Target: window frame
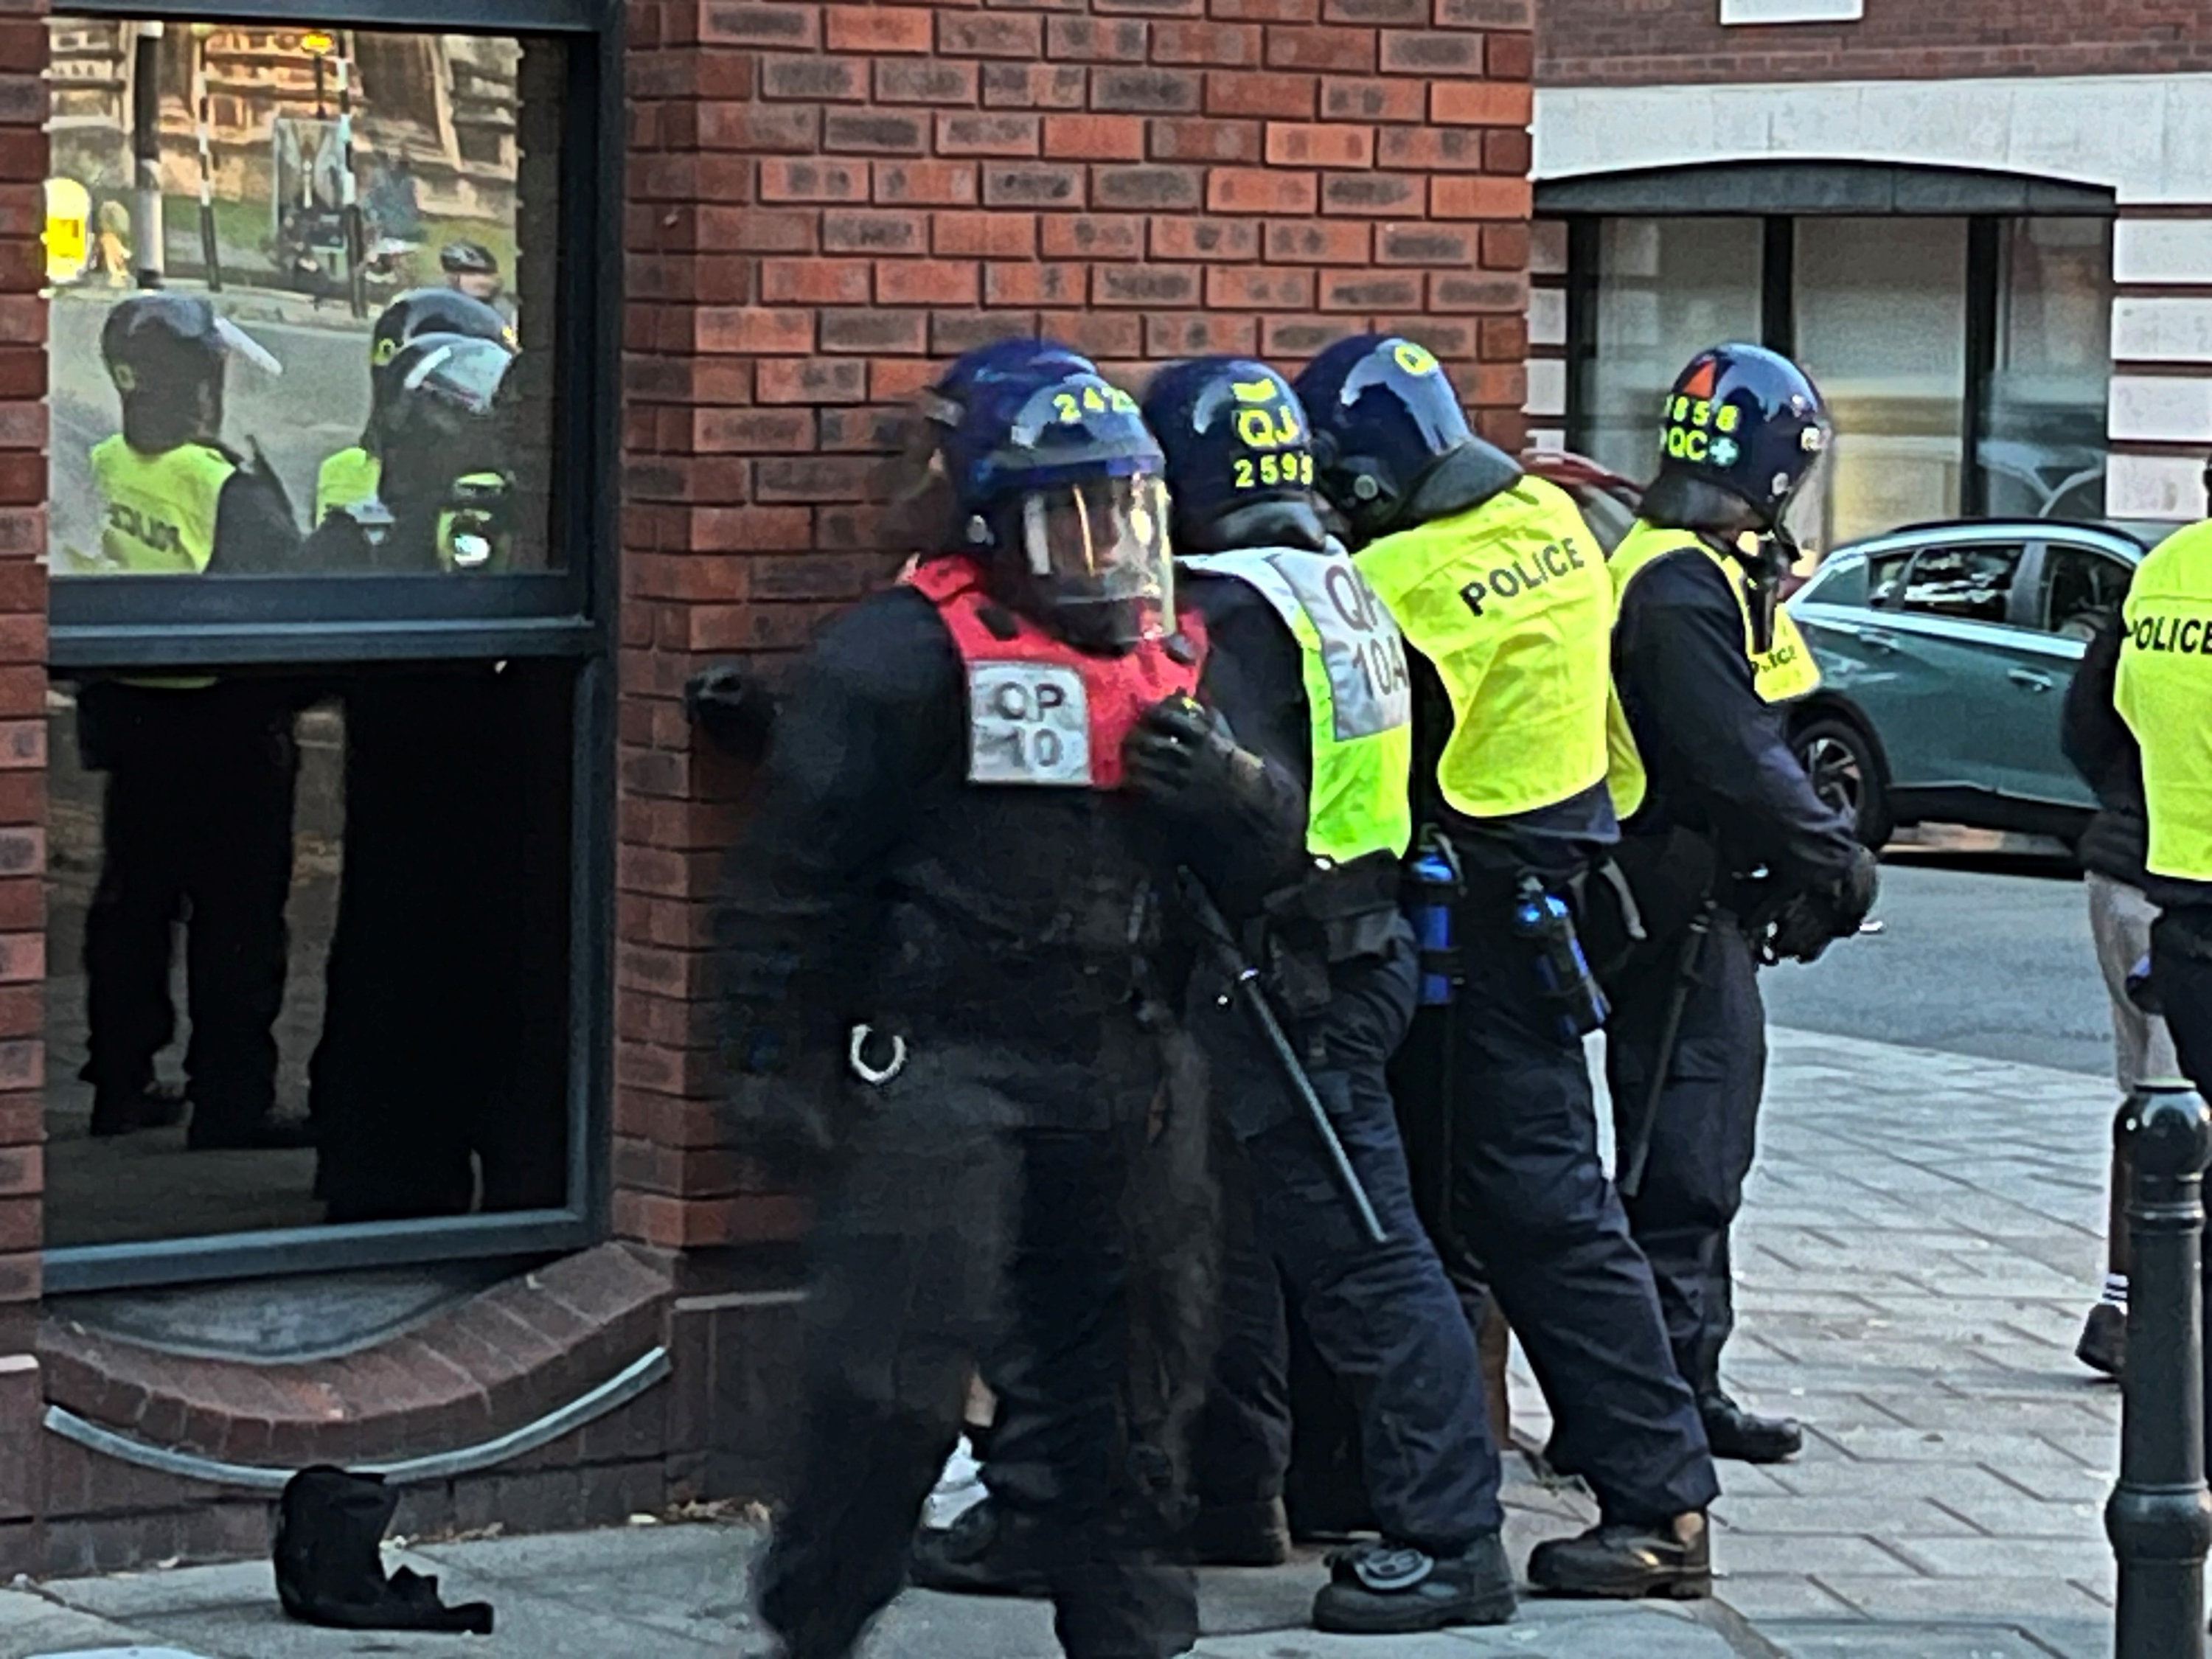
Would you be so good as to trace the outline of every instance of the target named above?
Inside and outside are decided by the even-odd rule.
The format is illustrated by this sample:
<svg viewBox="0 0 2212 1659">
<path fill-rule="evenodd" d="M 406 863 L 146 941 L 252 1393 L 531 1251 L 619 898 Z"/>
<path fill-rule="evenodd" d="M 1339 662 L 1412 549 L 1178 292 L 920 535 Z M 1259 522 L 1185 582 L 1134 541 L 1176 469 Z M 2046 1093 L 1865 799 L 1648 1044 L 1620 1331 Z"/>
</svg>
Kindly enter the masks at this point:
<svg viewBox="0 0 2212 1659">
<path fill-rule="evenodd" d="M 1924 622 L 2018 629 L 2018 603 L 2023 580 L 2029 569 L 2036 543 L 2029 538 L 1933 538 L 1912 546 L 1903 586 L 1908 595 L 1923 563 L 1933 556 L 2010 552 L 2016 555 L 2003 584 L 2001 604 L 2002 614 L 1994 619 L 1911 606 L 1901 599 L 1895 605 L 1878 607 L 1887 615 L 1921 619 Z"/>
<path fill-rule="evenodd" d="M 1967 225 L 1966 343 L 1960 438 L 1961 521 L 1987 518 L 1992 469 L 1981 454 L 1992 413 L 2004 270 L 2000 252 L 2006 225 L 2022 220 L 2056 218 L 2116 220 L 2118 204 L 2109 191 L 2045 179 L 1901 165 L 1816 162 L 1802 164 L 1707 163 L 1540 181 L 1535 214 L 1565 222 L 1568 239 L 1565 405 L 1561 422 L 1569 452 L 1590 455 L 1595 434 L 1604 222 L 1617 218 L 1762 218 L 1760 344 L 1789 356 L 1796 351 L 1796 235 L 1799 221 L 1834 216 L 1963 218 Z"/>
<path fill-rule="evenodd" d="M 612 654 L 620 590 L 620 431 L 624 175 L 623 20 L 621 0 L 345 0 L 307 19 L 298 0 L 66 0 L 61 15 L 173 21 L 314 22 L 324 27 L 563 37 L 567 40 L 560 161 L 563 195 L 554 350 L 561 355 L 562 394 L 552 440 L 562 570 L 472 578 L 349 574 L 223 577 L 211 582 L 115 576 L 49 580 L 49 672 L 58 678 L 148 667 L 342 666 L 375 662 L 532 658 L 568 659 L 572 665 L 567 1203 L 544 1210 L 57 1248 L 42 1252 L 46 1294 L 574 1251 L 605 1237 L 611 1220 L 612 911 L 617 676 Z M 159 581 L 165 614 L 150 617 L 133 591 Z"/>
</svg>

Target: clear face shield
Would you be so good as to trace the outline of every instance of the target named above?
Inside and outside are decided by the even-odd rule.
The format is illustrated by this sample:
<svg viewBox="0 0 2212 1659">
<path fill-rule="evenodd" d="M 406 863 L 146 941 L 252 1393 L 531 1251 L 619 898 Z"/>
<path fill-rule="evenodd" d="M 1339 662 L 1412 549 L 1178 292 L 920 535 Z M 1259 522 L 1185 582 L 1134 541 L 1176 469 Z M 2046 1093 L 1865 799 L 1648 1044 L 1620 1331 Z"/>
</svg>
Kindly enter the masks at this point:
<svg viewBox="0 0 2212 1659">
<path fill-rule="evenodd" d="M 1787 522 L 1790 508 L 1826 458 L 1832 435 L 1824 422 L 1805 428 L 1800 440 L 1812 459 L 1780 494 L 1769 529 L 1763 533 L 1747 531 L 1738 540 L 1738 556 L 1748 575 L 1753 649 L 1761 655 L 1773 648 L 1776 621 L 1783 583 L 1799 561 L 1802 550 Z"/>
<path fill-rule="evenodd" d="M 1042 617 L 1069 642 L 1093 649 L 1127 650 L 1143 641 L 1165 637 L 1173 629 L 1173 573 L 1168 530 L 1169 500 L 1164 481 L 1155 475 L 1100 478 L 1028 494 L 1021 501 L 1018 521 L 1019 555 Z"/>
</svg>

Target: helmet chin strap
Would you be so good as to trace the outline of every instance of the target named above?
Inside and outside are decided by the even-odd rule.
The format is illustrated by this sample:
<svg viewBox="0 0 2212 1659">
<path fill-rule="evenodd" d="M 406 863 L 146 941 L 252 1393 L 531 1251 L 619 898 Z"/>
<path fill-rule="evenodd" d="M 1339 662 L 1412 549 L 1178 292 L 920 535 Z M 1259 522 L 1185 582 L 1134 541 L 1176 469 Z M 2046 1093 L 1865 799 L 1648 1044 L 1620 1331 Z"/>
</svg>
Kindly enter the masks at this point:
<svg viewBox="0 0 2212 1659">
<path fill-rule="evenodd" d="M 1782 581 L 1794 567 L 1802 550 L 1785 526 L 1778 522 L 1764 534 L 1747 529 L 1725 544 L 1728 551 L 1747 572 L 1753 653 L 1762 655 L 1773 648 L 1777 614 Z"/>
</svg>

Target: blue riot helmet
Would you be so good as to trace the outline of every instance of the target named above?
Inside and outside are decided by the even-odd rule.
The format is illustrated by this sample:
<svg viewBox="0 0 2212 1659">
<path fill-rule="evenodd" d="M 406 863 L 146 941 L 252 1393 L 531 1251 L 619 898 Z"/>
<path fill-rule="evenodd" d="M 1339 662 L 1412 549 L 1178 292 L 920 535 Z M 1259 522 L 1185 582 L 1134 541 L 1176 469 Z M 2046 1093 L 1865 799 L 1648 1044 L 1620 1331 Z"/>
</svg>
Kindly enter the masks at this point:
<svg viewBox="0 0 2212 1659">
<path fill-rule="evenodd" d="M 1668 394 L 1662 424 L 1662 459 L 1645 515 L 1661 523 L 1685 519 L 1680 528 L 1729 528 L 1701 521 L 1712 514 L 1698 511 L 1698 498 L 1716 489 L 1750 511 L 1747 528 L 1764 533 L 1778 532 L 1792 497 L 1829 447 L 1832 430 L 1822 398 L 1808 375 L 1787 358 L 1759 346 L 1729 343 L 1701 353 L 1686 367 Z M 1686 514 L 1659 512 L 1678 502 L 1690 508 Z"/>
<path fill-rule="evenodd" d="M 363 435 L 363 447 L 375 448 L 381 418 L 398 386 L 391 367 L 403 349 L 418 337 L 432 334 L 471 337 L 501 343 L 512 352 L 517 344 L 514 331 L 500 313 L 489 305 L 449 288 L 414 289 L 395 297 L 376 318 L 370 339 L 371 415 Z"/>
<path fill-rule="evenodd" d="M 879 480 L 879 497 L 884 503 L 882 527 L 888 545 L 902 554 L 955 550 L 964 544 L 966 525 L 945 469 L 943 449 L 980 391 L 1014 374 L 1028 374 L 1048 367 L 1079 373 L 1097 373 L 1091 360 L 1057 341 L 1011 337 L 975 348 L 955 361 L 939 380 L 920 393 L 914 417 L 907 422 L 897 452 L 890 458 Z"/>
<path fill-rule="evenodd" d="M 1156 375 L 1143 403 L 1143 414 L 1164 452 L 1173 543 L 1183 554 L 1285 545 L 1319 551 L 1327 538 L 1313 494 L 1315 464 L 1305 411 L 1291 384 L 1266 364 L 1247 358 L 1213 356 L 1175 365 Z"/>
<path fill-rule="evenodd" d="M 1063 360 L 1042 357 L 1025 367 L 1012 364 L 969 378 L 958 422 L 945 435 L 939 455 L 963 524 L 963 544 L 984 564 L 992 591 L 1006 605 L 1082 649 L 1120 653 L 1172 631 L 1172 580 L 1162 456 L 1133 398 L 1090 368 L 1070 368 Z"/>
<path fill-rule="evenodd" d="M 1435 356 L 1416 342 L 1396 336 L 1369 334 L 1339 341 L 1319 354 L 1297 379 L 1296 390 L 1310 421 L 1317 487 L 1340 514 L 1356 543 L 1362 545 L 1392 528 L 1419 481 L 1444 458 L 1479 442 L 1468 425 L 1456 391 Z"/>
</svg>

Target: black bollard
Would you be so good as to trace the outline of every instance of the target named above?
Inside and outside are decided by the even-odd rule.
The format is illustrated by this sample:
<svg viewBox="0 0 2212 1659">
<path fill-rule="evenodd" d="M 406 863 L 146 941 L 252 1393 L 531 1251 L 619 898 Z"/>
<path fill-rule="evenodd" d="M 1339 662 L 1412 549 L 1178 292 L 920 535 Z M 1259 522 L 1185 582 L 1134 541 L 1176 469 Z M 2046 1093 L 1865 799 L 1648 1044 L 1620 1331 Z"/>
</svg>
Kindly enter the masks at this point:
<svg viewBox="0 0 2212 1659">
<path fill-rule="evenodd" d="M 2135 1181 L 2128 1211 L 2131 1255 L 2120 1478 L 2107 1506 L 2105 1522 L 2118 1568 L 2117 1650 L 2118 1659 L 2202 1659 L 2204 1650 L 2204 1562 L 2212 1540 L 2212 1498 L 2205 1482 L 2202 1285 L 2203 1175 L 2212 1152 L 2212 1110 L 2185 1084 L 2151 1083 L 2140 1087 L 2123 1109 L 2123 1137 Z"/>
</svg>

